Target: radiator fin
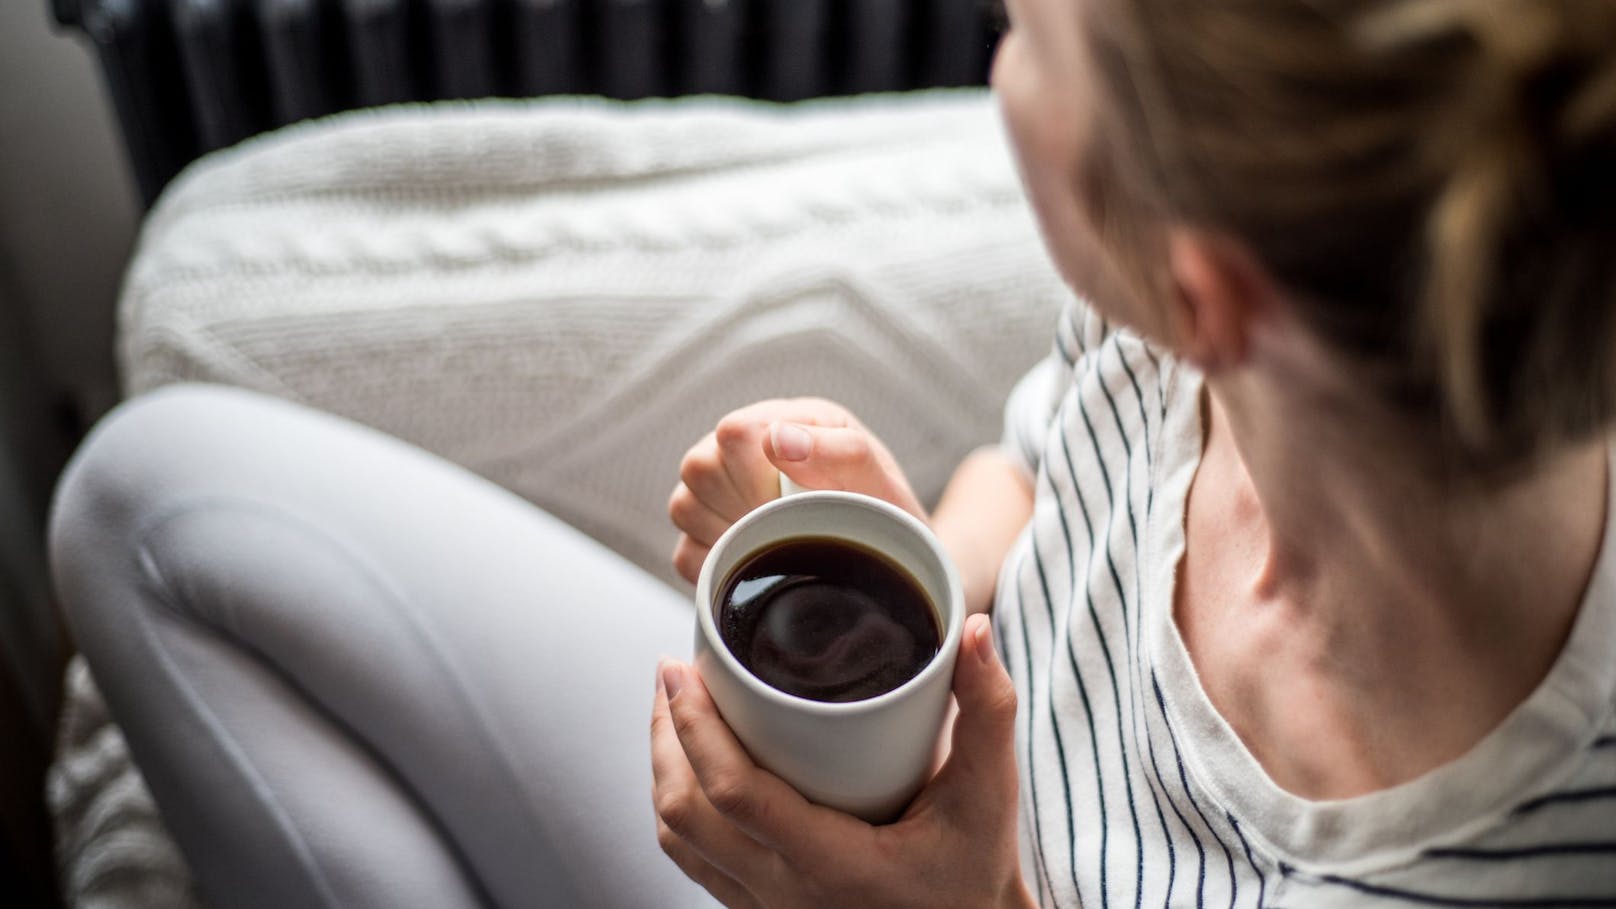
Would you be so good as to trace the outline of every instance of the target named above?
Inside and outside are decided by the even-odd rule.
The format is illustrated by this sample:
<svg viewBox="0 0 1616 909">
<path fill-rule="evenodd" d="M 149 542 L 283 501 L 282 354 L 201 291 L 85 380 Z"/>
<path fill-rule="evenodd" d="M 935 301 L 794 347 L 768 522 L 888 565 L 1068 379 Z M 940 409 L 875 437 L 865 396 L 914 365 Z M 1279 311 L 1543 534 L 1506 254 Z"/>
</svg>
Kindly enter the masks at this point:
<svg viewBox="0 0 1616 909">
<path fill-rule="evenodd" d="M 81 0 L 58 2 L 58 16 L 82 29 L 97 48 L 144 199 L 149 203 L 182 166 L 199 155 L 278 126 L 355 107 L 419 100 L 581 93 L 625 99 L 713 93 L 789 102 L 820 96 L 984 83 L 996 34 L 986 0 Z"/>
</svg>

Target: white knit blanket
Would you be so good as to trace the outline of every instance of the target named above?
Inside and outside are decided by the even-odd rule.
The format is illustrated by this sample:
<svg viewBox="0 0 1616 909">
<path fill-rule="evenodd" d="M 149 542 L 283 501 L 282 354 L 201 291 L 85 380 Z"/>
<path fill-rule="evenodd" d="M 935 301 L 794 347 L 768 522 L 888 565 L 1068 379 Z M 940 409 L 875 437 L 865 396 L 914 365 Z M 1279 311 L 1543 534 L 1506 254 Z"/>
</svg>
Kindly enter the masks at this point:
<svg viewBox="0 0 1616 909">
<path fill-rule="evenodd" d="M 969 448 L 997 438 L 1002 400 L 1015 379 L 1044 351 L 1064 290 L 1044 259 L 990 98 L 976 90 L 780 105 L 710 99 L 629 104 L 579 99 L 441 105 L 355 112 L 256 139 L 195 164 L 167 192 L 147 222 L 121 298 L 120 355 L 128 394 L 187 379 L 252 387 L 373 425 L 477 471 L 575 525 L 667 580 L 674 533 L 663 512 L 680 455 L 727 410 L 764 396 L 819 394 L 847 403 L 886 439 L 928 501 Z M 174 892 L 172 851 L 87 678 L 72 690 L 52 792 L 68 894 L 80 906 L 136 906 L 141 892 Z"/>
</svg>

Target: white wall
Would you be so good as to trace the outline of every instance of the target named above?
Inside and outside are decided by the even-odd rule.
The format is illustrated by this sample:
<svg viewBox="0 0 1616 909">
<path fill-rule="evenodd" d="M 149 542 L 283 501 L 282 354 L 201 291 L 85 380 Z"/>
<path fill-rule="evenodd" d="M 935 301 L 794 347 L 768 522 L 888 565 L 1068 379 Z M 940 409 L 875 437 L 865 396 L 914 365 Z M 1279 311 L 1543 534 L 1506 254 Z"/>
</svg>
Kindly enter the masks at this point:
<svg viewBox="0 0 1616 909">
<path fill-rule="evenodd" d="M 111 350 L 112 314 L 120 278 L 132 243 L 138 216 L 136 190 L 92 49 L 75 33 L 57 31 L 47 9 L 51 0 L 0 0 L 0 305 L 18 306 L 54 403 L 65 394 L 85 415 L 94 416 L 116 399 Z"/>
</svg>

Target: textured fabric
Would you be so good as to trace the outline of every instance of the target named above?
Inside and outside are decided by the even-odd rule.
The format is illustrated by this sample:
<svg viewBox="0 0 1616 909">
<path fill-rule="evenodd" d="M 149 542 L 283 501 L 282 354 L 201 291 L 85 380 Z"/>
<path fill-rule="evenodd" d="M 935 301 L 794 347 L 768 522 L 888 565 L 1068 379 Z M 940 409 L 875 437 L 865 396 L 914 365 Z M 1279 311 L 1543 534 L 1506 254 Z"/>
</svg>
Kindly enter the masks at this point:
<svg viewBox="0 0 1616 909">
<path fill-rule="evenodd" d="M 146 224 L 121 300 L 120 352 L 128 393 L 183 379 L 247 386 L 356 419 L 460 463 L 539 504 L 665 579 L 675 534 L 662 518 L 672 463 L 726 411 L 766 395 L 824 394 L 846 403 L 885 438 L 929 499 L 969 447 L 995 437 L 1005 392 L 1042 350 L 1066 292 L 1045 259 L 989 96 L 969 90 L 784 107 L 704 99 L 631 105 L 581 100 L 364 111 L 245 144 L 185 173 Z"/>
<path fill-rule="evenodd" d="M 1017 386 L 1006 413 L 1003 447 L 1036 477 L 1035 516 L 1002 570 L 995 613 L 999 641 L 1022 701 L 1016 736 L 1029 881 L 1045 906 L 1359 907 L 1364 906 L 1616 906 L 1616 550 L 1616 528 L 1607 523 L 1605 542 L 1573 631 L 1550 673 L 1526 702 L 1466 755 L 1404 785 L 1352 799 L 1319 803 L 1297 798 L 1274 784 L 1206 697 L 1172 618 L 1173 587 L 1184 547 L 1183 518 L 1188 491 L 1201 456 L 1200 377 L 1125 330 L 1111 331 L 1090 309 L 1074 303 L 1061 318 L 1053 353 Z"/>
<path fill-rule="evenodd" d="M 961 455 L 996 434 L 1004 394 L 1044 347 L 1065 291 L 1044 257 L 990 98 L 980 90 L 885 96 L 787 106 L 709 99 L 621 104 L 586 99 L 461 103 L 355 112 L 267 135 L 201 160 L 171 185 L 146 223 L 120 302 L 120 361 L 129 394 L 188 379 L 249 387 L 375 426 L 495 480 L 672 583 L 668 559 L 675 536 L 663 511 L 679 455 L 728 409 L 768 395 L 820 394 L 849 404 L 889 442 L 923 497 L 935 497 Z M 86 721 L 63 739 L 51 788 L 70 899 L 81 905 L 138 906 L 141 887 L 170 887 L 173 853 L 115 728 L 107 727 L 92 684 L 73 687 L 68 712 Z M 93 818 L 124 818 L 115 837 Z"/>
<path fill-rule="evenodd" d="M 646 718 L 658 655 L 690 656 L 692 619 L 686 599 L 586 537 L 497 486 L 380 433 L 272 398 L 218 386 L 174 386 L 126 403 L 100 424 L 69 465 L 52 512 L 50 554 L 66 617 L 211 904 L 236 907 L 580 907 L 712 907 L 715 902 L 661 854 L 655 836 Z"/>
<path fill-rule="evenodd" d="M 196 909 L 200 904 L 186 863 L 166 833 L 142 778 L 133 770 L 126 741 L 118 727 L 114 725 L 82 659 L 76 657 L 67 669 L 56 759 L 47 778 L 46 795 L 56 830 L 56 855 L 63 872 L 62 889 L 70 904 L 85 909 L 119 909 L 123 907 L 163 907 L 167 909 Z"/>
</svg>

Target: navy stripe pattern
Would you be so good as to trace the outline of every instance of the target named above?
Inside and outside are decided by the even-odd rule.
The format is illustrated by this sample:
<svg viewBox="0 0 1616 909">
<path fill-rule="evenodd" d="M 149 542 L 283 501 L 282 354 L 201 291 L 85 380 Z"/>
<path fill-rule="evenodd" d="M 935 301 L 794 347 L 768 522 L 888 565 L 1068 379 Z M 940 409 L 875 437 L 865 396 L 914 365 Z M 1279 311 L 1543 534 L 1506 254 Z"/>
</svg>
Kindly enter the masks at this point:
<svg viewBox="0 0 1616 909">
<path fill-rule="evenodd" d="M 1036 481 L 1035 515 L 1002 572 L 995 612 L 996 633 L 1021 699 L 1016 733 L 1029 887 L 1046 907 L 1073 907 L 1456 906 L 1616 906 L 1616 722 L 1592 743 L 1582 773 L 1552 791 L 1522 800 L 1511 815 L 1463 842 L 1444 844 L 1381 866 L 1330 874 L 1301 857 L 1277 855 L 1257 831 L 1260 825 L 1217 804 L 1186 766 L 1187 730 L 1176 727 L 1146 639 L 1147 617 L 1171 605 L 1144 601 L 1145 544 L 1156 521 L 1181 521 L 1183 502 L 1158 498 L 1163 428 L 1174 408 L 1198 407 L 1198 383 L 1172 383 L 1173 361 L 1127 331 L 1113 331 L 1093 312 L 1074 302 L 1062 313 L 1051 355 L 1016 386 L 1006 410 L 1005 450 L 1022 461 Z"/>
</svg>

